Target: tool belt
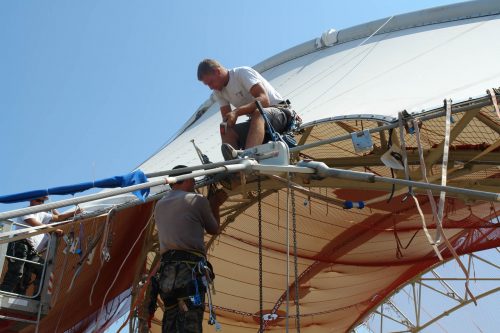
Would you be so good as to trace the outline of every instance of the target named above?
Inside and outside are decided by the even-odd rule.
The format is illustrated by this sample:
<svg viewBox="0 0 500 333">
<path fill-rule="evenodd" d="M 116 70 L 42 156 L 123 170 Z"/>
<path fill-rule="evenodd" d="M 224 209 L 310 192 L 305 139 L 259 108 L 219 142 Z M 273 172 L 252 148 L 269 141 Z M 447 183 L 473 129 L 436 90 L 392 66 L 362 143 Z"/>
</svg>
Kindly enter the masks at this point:
<svg viewBox="0 0 500 333">
<path fill-rule="evenodd" d="M 216 277 L 215 276 L 212 264 L 207 260 L 204 254 L 195 251 L 175 250 L 168 250 L 162 254 L 161 263 L 182 262 L 191 265 L 197 265 L 200 261 L 204 261 L 209 271 L 209 275 L 212 280 Z"/>
<path fill-rule="evenodd" d="M 194 252 L 195 251 L 173 250 L 167 250 L 166 252 L 162 254 L 162 258 L 161 261 L 164 262 L 182 262 L 193 263 L 193 264 L 197 263 L 202 260 L 206 260 L 205 256 L 203 254 Z"/>
<path fill-rule="evenodd" d="M 271 106 L 275 107 L 281 110 L 285 115 L 287 119 L 287 124 L 285 127 L 284 133 L 290 132 L 294 132 L 298 131 L 302 123 L 302 120 L 298 114 L 293 110 L 291 106 L 291 103 L 288 99 L 280 102 L 276 105 Z"/>
<path fill-rule="evenodd" d="M 179 305 L 179 300 L 182 300 L 189 309 L 199 306 L 203 303 L 205 299 L 204 295 L 205 295 L 206 290 L 201 279 L 197 278 L 189 282 L 185 287 L 181 289 L 177 289 L 168 294 L 168 297 L 163 298 L 164 304 L 167 308 L 172 308 Z M 193 297 L 199 297 L 197 301 L 193 303 Z"/>
<path fill-rule="evenodd" d="M 169 250 L 162 255 L 162 263 L 157 277 L 159 289 L 164 293 L 162 297 L 164 301 L 166 308 L 169 308 L 182 305 L 183 311 L 202 306 L 204 301 L 204 297 L 206 290 L 204 279 L 208 279 L 207 274 L 213 274 L 211 265 L 207 262 L 204 255 L 195 251 Z"/>
</svg>

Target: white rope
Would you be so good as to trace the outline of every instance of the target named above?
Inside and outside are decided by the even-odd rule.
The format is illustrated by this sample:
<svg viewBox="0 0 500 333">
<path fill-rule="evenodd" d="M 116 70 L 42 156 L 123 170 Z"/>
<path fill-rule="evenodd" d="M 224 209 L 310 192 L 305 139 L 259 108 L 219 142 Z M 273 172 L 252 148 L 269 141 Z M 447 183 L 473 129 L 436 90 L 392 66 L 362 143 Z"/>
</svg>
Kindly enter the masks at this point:
<svg viewBox="0 0 500 333">
<path fill-rule="evenodd" d="M 450 144 L 451 128 L 451 114 L 452 102 L 450 98 L 449 100 L 445 100 L 446 111 L 445 126 L 445 137 L 444 141 L 442 162 L 441 173 L 441 186 L 446 186 L 447 180 L 449 148 Z M 440 191 L 440 197 L 438 206 L 437 223 L 437 231 L 435 241 L 436 245 L 440 243 L 443 231 L 442 228 L 442 223 L 444 214 L 444 210 L 446 195 L 446 191 Z"/>
<path fill-rule="evenodd" d="M 436 205 L 431 191 L 427 189 L 427 192 L 432 211 L 436 219 L 436 224 L 439 229 L 437 233 L 441 232 L 442 237 L 444 241 L 446 247 L 450 252 L 458 264 L 465 274 L 467 282 L 469 279 L 469 275 L 468 271 L 463 264 L 460 259 L 458 255 L 446 236 L 442 228 L 442 224 L 437 213 Z M 428 181 L 426 174 L 426 169 L 423 154 L 423 152 L 420 141 L 420 136 L 418 124 L 417 120 L 413 120 L 416 136 L 422 175 L 427 183 Z M 468 283 L 466 283 L 465 288 L 467 293 L 470 295 L 472 300 L 476 303 L 476 299 L 468 287 Z M 436 252 L 436 253 L 442 262 L 443 260 L 442 256 Z M 437 243 L 433 243 L 433 248 L 436 250 Z M 416 201 L 417 207 L 420 213 L 420 208 L 418 205 L 418 201 Z M 447 174 L 447 167 L 445 170 L 445 174 Z M 423 216 L 421 213 L 422 218 L 423 220 Z"/>
<path fill-rule="evenodd" d="M 497 114 L 500 120 L 500 111 L 497 100 L 496 96 L 495 91 L 494 89 L 490 89 L 486 92 L 489 93 L 491 97 L 493 105 Z"/>
<path fill-rule="evenodd" d="M 411 195 L 415 203 L 421 219 L 423 230 L 429 243 L 432 247 L 433 249 L 440 261 L 444 260 L 437 246 L 434 242 L 427 228 L 426 224 L 425 217 L 422 211 L 418 200 L 415 195 L 412 192 Z"/>
<path fill-rule="evenodd" d="M 413 126 L 415 130 L 416 139 L 419 156 L 422 178 L 427 183 L 429 183 L 427 176 L 427 174 L 420 137 L 419 122 L 413 118 Z M 429 233 L 422 213 L 421 212 L 417 199 L 413 195 L 413 197 L 416 202 L 418 210 L 421 215 L 423 226 L 424 231 L 428 239 L 440 261 L 443 261 L 441 254 L 436 245 L 434 241 L 431 237 Z M 438 219 L 437 212 L 436 204 L 431 190 L 426 190 L 426 191 L 433 215 L 436 220 Z"/>
<path fill-rule="evenodd" d="M 99 254 L 100 261 L 100 265 L 97 276 L 96 277 L 91 288 L 91 291 L 89 295 L 89 305 L 92 305 L 92 300 L 94 289 L 96 284 L 99 279 L 102 268 L 104 264 L 104 261 L 110 261 L 105 259 L 107 259 L 108 258 L 103 258 L 103 253 L 104 249 L 106 249 L 108 254 L 109 254 L 108 244 L 107 244 L 110 226 L 111 220 L 115 212 L 116 207 L 113 207 L 108 213 L 103 234 L 103 237 L 100 249 L 100 256 Z"/>
<path fill-rule="evenodd" d="M 96 321 L 98 322 L 99 318 L 100 318 L 104 308 L 107 296 L 111 290 L 119 276 L 121 271 L 130 255 L 135 246 L 139 240 L 142 236 L 144 232 L 148 227 L 150 223 L 153 219 L 154 215 L 152 214 L 148 221 L 142 229 L 138 236 L 132 245 L 115 275 L 115 277 L 105 294 L 103 300 L 99 313 L 96 317 Z"/>
<path fill-rule="evenodd" d="M 403 116 L 401 112 L 399 112 L 398 115 L 399 133 L 402 157 L 405 175 L 405 179 L 408 180 L 410 179 L 408 161 L 406 148 L 405 137 L 405 129 L 403 121 Z M 420 207 L 418 200 L 414 194 L 410 186 L 409 188 L 409 194 L 413 199 L 416 205 L 418 211 L 421 218 L 422 226 L 424 232 L 429 242 L 437 256 L 442 262 L 443 260 L 440 252 L 432 238 L 427 228 L 426 224 L 425 217 Z M 430 190 L 427 191 L 430 192 Z"/>
</svg>

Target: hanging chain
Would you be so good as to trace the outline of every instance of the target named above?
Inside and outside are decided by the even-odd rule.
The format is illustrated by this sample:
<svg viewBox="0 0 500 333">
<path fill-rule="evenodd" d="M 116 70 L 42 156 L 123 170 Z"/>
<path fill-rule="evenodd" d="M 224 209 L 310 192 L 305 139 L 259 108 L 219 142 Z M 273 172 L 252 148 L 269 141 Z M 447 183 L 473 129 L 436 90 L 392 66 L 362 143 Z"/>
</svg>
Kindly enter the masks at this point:
<svg viewBox="0 0 500 333">
<path fill-rule="evenodd" d="M 258 179 L 257 187 L 258 209 L 258 233 L 259 261 L 259 318 L 260 316 L 259 325 L 259 332 L 262 333 L 263 331 L 263 285 L 262 262 L 262 205 L 261 200 L 262 202 L 261 189 L 261 177 L 259 174 Z"/>
<path fill-rule="evenodd" d="M 296 223 L 296 213 L 295 196 L 294 191 L 295 190 L 291 189 L 292 216 L 292 225 L 293 239 L 294 259 L 294 263 L 295 285 L 295 294 L 296 316 L 296 331 L 300 333 L 300 315 L 299 294 L 299 288 L 298 284 L 299 280 L 298 275 L 298 263 L 297 246 Z"/>
</svg>

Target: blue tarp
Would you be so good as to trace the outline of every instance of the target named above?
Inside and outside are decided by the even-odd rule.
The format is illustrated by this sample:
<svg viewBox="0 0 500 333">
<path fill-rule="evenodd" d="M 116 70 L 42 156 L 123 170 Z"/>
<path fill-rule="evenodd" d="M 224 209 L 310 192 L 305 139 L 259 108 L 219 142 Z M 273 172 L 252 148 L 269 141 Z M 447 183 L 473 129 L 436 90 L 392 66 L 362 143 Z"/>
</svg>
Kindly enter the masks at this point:
<svg viewBox="0 0 500 333">
<path fill-rule="evenodd" d="M 20 193 L 10 195 L 0 196 L 0 203 L 13 203 L 27 201 L 47 195 L 62 195 L 73 194 L 93 188 L 107 188 L 126 187 L 147 182 L 147 178 L 141 170 L 136 170 L 134 172 L 120 176 L 98 180 L 93 182 L 88 182 L 77 184 L 57 187 L 41 190 L 36 190 Z M 141 200 L 144 201 L 149 194 L 149 188 L 147 189 L 140 190 L 132 192 Z"/>
</svg>

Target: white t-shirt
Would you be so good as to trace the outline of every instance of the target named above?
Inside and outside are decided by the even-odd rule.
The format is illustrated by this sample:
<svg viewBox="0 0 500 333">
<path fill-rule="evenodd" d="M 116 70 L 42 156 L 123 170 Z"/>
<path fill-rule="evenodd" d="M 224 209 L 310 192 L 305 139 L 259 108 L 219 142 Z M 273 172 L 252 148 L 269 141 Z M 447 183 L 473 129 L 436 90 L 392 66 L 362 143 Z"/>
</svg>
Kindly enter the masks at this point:
<svg viewBox="0 0 500 333">
<path fill-rule="evenodd" d="M 34 249 L 40 252 L 44 249 L 47 243 L 49 238 L 48 234 L 39 234 L 26 239 L 32 245 Z M 39 213 L 30 214 L 22 217 L 21 219 L 25 225 L 26 224 L 25 220 L 30 219 L 35 219 L 43 224 L 49 224 L 52 219 L 52 214 L 45 212 L 37 212 Z M 15 229 L 22 229 L 19 226 Z"/>
<path fill-rule="evenodd" d="M 282 96 L 278 93 L 270 83 L 256 71 L 249 67 L 237 67 L 229 70 L 229 83 L 220 91 L 215 90 L 214 95 L 216 100 L 220 106 L 232 105 L 236 108 L 255 101 L 255 97 L 251 95 L 250 90 L 256 83 L 261 83 L 267 93 L 269 99 L 270 105 L 276 105 L 283 100 Z"/>
</svg>

